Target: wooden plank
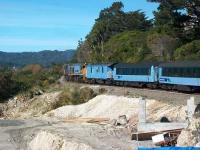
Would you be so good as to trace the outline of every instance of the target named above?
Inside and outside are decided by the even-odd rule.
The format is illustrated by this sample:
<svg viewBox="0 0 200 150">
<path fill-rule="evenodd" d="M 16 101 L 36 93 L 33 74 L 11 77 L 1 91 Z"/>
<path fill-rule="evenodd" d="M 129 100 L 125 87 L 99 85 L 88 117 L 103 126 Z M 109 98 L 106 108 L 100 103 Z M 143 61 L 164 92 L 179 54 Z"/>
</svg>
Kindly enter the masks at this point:
<svg viewBox="0 0 200 150">
<path fill-rule="evenodd" d="M 75 118 L 73 119 L 68 119 L 64 120 L 64 122 L 69 123 L 98 123 L 107 122 L 111 119 L 107 118 Z"/>
<path fill-rule="evenodd" d="M 137 140 L 137 138 L 139 142 L 140 141 L 152 140 L 152 136 L 154 136 L 158 134 L 161 134 L 165 132 L 169 132 L 171 134 L 176 134 L 176 135 L 180 134 L 183 129 L 178 129 L 174 130 L 168 130 L 157 132 L 149 132 L 137 133 L 133 133 L 131 136 L 131 140 Z"/>
</svg>

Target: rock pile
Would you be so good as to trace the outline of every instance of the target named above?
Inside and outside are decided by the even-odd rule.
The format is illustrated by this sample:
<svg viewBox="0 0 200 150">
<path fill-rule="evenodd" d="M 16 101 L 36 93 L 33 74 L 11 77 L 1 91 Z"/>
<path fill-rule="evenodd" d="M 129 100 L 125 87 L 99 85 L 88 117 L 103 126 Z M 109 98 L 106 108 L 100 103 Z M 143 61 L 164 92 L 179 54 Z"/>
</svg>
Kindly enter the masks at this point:
<svg viewBox="0 0 200 150">
<path fill-rule="evenodd" d="M 200 147 L 200 117 L 199 113 L 200 115 L 200 110 L 198 109 L 196 109 L 195 112 L 195 114 L 188 127 L 182 131 L 178 139 L 177 144 L 179 146 L 195 146 Z"/>
</svg>

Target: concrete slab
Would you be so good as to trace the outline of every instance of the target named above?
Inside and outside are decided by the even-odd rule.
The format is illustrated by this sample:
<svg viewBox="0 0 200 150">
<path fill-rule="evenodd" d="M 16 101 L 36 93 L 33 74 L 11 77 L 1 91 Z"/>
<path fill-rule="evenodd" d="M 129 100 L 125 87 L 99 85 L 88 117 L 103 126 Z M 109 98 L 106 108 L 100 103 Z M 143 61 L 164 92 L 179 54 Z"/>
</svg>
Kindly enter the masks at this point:
<svg viewBox="0 0 200 150">
<path fill-rule="evenodd" d="M 138 132 L 158 132 L 168 130 L 173 130 L 186 128 L 188 124 L 186 122 L 184 123 L 163 123 L 157 122 L 159 123 L 139 123 L 137 129 L 138 127 Z"/>
</svg>

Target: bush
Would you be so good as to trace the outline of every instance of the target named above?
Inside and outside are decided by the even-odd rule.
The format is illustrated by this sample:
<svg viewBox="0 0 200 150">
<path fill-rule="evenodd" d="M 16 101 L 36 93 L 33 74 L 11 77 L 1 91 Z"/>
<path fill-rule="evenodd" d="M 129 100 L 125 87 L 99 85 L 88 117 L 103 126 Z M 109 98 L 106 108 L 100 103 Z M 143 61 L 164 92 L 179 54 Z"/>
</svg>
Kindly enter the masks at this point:
<svg viewBox="0 0 200 150">
<path fill-rule="evenodd" d="M 41 65 L 37 64 L 30 64 L 32 65 L 28 65 L 23 68 L 22 69 L 23 72 L 28 72 L 34 74 L 36 74 L 42 71 L 42 69 L 43 69 Z"/>
<path fill-rule="evenodd" d="M 106 54 L 105 55 L 106 61 L 108 62 L 112 61 L 113 62 L 137 62 L 145 59 L 151 52 L 149 48 L 147 47 L 146 40 L 147 36 L 146 32 L 136 31 L 128 31 L 116 35 L 110 38 L 108 42 L 105 45 Z"/>
<path fill-rule="evenodd" d="M 42 88 L 40 89 L 46 88 L 50 87 L 48 86 L 56 82 L 62 75 L 62 66 L 56 65 L 55 65 L 51 68 L 47 69 L 43 68 L 39 65 L 29 65 L 20 70 L 19 70 L 13 75 L 13 79 L 18 82 L 21 83 L 24 87 L 23 86 L 23 91 L 31 90 L 32 88 L 37 87 Z"/>
<path fill-rule="evenodd" d="M 62 92 L 60 95 L 58 102 L 57 100 L 53 107 L 54 109 L 67 105 L 76 105 L 84 103 L 93 98 L 96 96 L 95 92 L 91 89 L 87 87 L 83 88 L 79 89 L 81 88 L 75 87 L 66 87 Z"/>
<path fill-rule="evenodd" d="M 176 56 L 174 56 L 176 60 L 199 60 L 200 58 L 200 40 L 197 40 L 193 41 L 184 45 L 177 49 L 176 48 L 175 55 Z"/>
<path fill-rule="evenodd" d="M 99 90 L 99 94 L 103 94 L 107 92 L 108 91 L 104 88 L 100 88 Z"/>
<path fill-rule="evenodd" d="M 12 72 L 8 71 L 5 72 L 1 71 L 0 72 L 0 102 L 4 101 L 9 98 L 16 94 L 17 92 L 21 90 L 22 86 L 22 84 L 20 84 L 20 83 L 13 80 L 12 77 Z"/>
</svg>

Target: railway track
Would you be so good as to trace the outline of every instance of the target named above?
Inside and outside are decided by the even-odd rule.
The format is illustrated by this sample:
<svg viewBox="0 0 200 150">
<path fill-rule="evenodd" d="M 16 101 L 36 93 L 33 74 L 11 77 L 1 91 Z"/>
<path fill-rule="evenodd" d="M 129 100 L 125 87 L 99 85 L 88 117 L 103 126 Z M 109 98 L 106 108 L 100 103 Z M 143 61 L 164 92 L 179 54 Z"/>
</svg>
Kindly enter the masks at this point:
<svg viewBox="0 0 200 150">
<path fill-rule="evenodd" d="M 187 103 L 187 99 L 191 98 L 189 97 L 194 97 L 196 102 L 199 103 L 200 103 L 200 93 L 184 93 L 176 91 L 168 91 L 161 89 L 157 89 L 141 88 L 131 87 L 121 86 L 111 85 L 95 84 L 81 83 L 69 81 L 67 81 L 66 80 L 65 85 L 73 85 L 85 87 L 89 87 L 95 89 L 93 90 L 98 90 L 103 88 L 106 90 L 106 94 L 117 95 L 122 96 L 141 97 L 163 101 L 170 102 L 174 104 L 180 105 L 181 104 L 185 105 Z"/>
</svg>

